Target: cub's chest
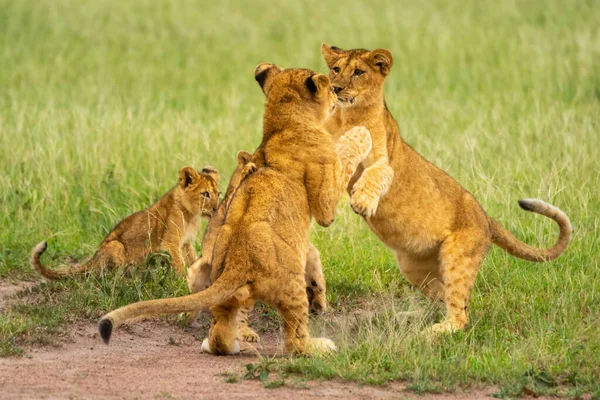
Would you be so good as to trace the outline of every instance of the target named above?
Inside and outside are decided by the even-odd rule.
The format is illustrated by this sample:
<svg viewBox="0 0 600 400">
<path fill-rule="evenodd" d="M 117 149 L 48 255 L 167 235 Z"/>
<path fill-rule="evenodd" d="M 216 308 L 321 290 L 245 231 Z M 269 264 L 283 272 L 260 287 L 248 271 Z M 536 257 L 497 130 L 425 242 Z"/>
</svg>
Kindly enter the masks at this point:
<svg viewBox="0 0 600 400">
<path fill-rule="evenodd" d="M 180 242 L 180 246 L 181 245 L 192 242 L 195 240 L 200 224 L 200 217 L 198 217 L 193 220 L 188 222 L 183 221 L 183 230 Z"/>
</svg>

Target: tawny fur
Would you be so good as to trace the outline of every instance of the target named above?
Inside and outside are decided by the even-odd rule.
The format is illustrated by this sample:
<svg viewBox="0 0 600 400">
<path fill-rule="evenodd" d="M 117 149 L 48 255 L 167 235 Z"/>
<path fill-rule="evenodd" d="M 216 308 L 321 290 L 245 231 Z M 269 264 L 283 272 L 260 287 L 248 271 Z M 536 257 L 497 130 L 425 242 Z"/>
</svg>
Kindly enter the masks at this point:
<svg viewBox="0 0 600 400">
<path fill-rule="evenodd" d="M 84 263 L 78 264 L 67 270 L 56 270 L 45 267 L 40 259 L 47 247 L 47 242 L 42 242 L 35 247 L 32 253 L 31 265 L 48 279 L 59 279 L 128 264 L 141 265 L 150 254 L 162 251 L 170 252 L 172 266 L 183 276 L 185 272 L 185 265 L 191 265 L 197 258 L 193 244 L 200 224 L 201 217 L 210 217 L 215 210 L 218 202 L 218 172 L 212 167 L 207 167 L 199 172 L 190 167 L 183 167 L 179 173 L 179 183 L 157 202 L 148 208 L 129 216 L 120 222 L 104 239 L 91 259 Z"/>
<path fill-rule="evenodd" d="M 515 256 L 531 261 L 547 261 L 557 258 L 567 247 L 571 234 L 571 226 L 568 217 L 559 209 L 540 200 L 523 200 L 519 202 L 522 208 L 551 218 L 558 224 L 560 232 L 556 244 L 548 249 L 540 249 L 524 244 L 486 214 L 475 198 L 448 175 L 426 160 L 402 140 L 397 123 L 387 108 L 383 94 L 385 77 L 389 74 L 393 61 L 391 53 L 385 49 L 369 50 L 359 49 L 346 51 L 323 43 L 321 50 L 330 71 L 329 77 L 338 97 L 340 106 L 326 124 L 326 129 L 337 138 L 351 126 L 364 125 L 372 135 L 373 149 L 367 158 L 359 167 L 348 188 L 352 208 L 363 217 L 374 233 L 395 252 L 400 269 L 408 281 L 432 298 L 444 300 L 447 310 L 446 320 L 434 326 L 432 331 L 453 331 L 464 328 L 468 321 L 467 307 L 476 275 L 492 243 L 496 244 Z"/>
<path fill-rule="evenodd" d="M 328 339 L 310 338 L 308 330 L 308 304 L 305 279 L 305 267 L 308 248 L 308 233 L 312 217 L 322 226 L 327 226 L 333 222 L 338 201 L 357 165 L 370 152 L 371 140 L 368 131 L 362 127 L 352 129 L 340 138 L 339 154 L 331 137 L 322 127 L 335 106 L 336 98 L 329 88 L 329 80 L 326 76 L 302 69 L 283 70 L 271 64 L 261 64 L 256 69 L 255 76 L 266 96 L 263 139 L 260 148 L 264 160 L 261 167 L 242 182 L 228 207 L 223 225 L 218 233 L 214 247 L 212 265 L 213 284 L 204 291 L 180 298 L 156 300 L 138 303 L 113 311 L 102 318 L 99 327 L 102 338 L 108 343 L 113 327 L 133 318 L 146 315 L 189 312 L 210 306 L 214 321 L 207 338 L 202 345 L 203 350 L 216 354 L 231 354 L 240 350 L 237 338 L 237 313 L 241 306 L 251 301 L 260 300 L 276 308 L 283 320 L 287 350 L 296 354 L 308 354 L 332 351 L 336 346 Z"/>
<path fill-rule="evenodd" d="M 225 218 L 226 211 L 239 185 L 252 173 L 257 169 L 256 163 L 251 162 L 253 155 L 245 151 L 239 151 L 237 157 L 237 166 L 230 180 L 227 190 L 216 211 L 211 218 L 204 235 L 202 245 L 202 256 L 187 270 L 187 282 L 191 294 L 207 289 L 211 284 L 212 256 L 216 238 Z M 305 272 L 305 279 L 310 311 L 317 314 L 326 311 L 327 307 L 326 298 L 326 286 L 319 253 L 315 246 L 309 243 Z M 247 342 L 260 342 L 260 337 L 248 324 L 248 315 L 254 305 L 253 300 L 240 308 L 238 315 L 238 339 Z M 198 312 L 188 314 L 187 323 L 190 324 L 197 318 Z M 261 154 L 259 162 L 263 162 Z"/>
</svg>

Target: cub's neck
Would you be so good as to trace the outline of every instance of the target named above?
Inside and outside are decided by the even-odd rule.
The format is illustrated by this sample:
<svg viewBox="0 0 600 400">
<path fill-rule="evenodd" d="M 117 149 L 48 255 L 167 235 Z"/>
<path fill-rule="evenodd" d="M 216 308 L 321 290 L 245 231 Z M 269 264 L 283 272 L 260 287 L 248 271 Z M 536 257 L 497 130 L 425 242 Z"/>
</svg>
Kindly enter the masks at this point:
<svg viewBox="0 0 600 400">
<path fill-rule="evenodd" d="M 388 113 L 383 96 L 379 100 L 368 104 L 343 107 L 338 106 L 335 111 L 326 124 L 327 130 L 332 133 L 336 139 L 343 135 L 347 130 L 357 126 L 365 126 L 367 129 L 372 130 L 379 128 L 384 124 L 386 112 Z"/>
<path fill-rule="evenodd" d="M 307 130 L 311 131 L 316 130 L 322 130 L 324 122 L 320 116 L 316 116 L 314 110 L 300 108 L 292 104 L 288 106 L 279 104 L 277 105 L 272 105 L 268 103 L 265 108 L 263 123 L 263 144 L 267 142 L 272 136 L 282 131 L 297 131 L 301 132 Z"/>
</svg>

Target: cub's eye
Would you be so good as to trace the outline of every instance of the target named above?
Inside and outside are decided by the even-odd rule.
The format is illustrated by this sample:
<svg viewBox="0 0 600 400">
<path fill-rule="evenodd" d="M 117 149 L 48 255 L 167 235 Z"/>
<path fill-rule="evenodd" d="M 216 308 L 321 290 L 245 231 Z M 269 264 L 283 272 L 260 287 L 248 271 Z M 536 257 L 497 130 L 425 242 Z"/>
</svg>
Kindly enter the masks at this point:
<svg viewBox="0 0 600 400">
<path fill-rule="evenodd" d="M 208 192 L 204 192 L 202 195 L 207 198 L 210 198 L 210 193 Z"/>
<path fill-rule="evenodd" d="M 365 71 L 360 70 L 356 69 L 355 69 L 353 73 L 353 76 L 357 77 L 363 75 Z"/>
<path fill-rule="evenodd" d="M 337 74 L 340 72 L 340 68 L 339 67 L 335 67 L 331 69 L 333 70 L 332 71 Z"/>
</svg>

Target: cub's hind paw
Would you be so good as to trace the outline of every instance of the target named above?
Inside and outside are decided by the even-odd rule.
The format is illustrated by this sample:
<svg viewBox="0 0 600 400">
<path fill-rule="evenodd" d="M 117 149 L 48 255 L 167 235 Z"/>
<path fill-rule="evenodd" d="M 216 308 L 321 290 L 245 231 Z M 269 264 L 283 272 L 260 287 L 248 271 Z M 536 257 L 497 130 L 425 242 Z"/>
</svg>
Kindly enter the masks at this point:
<svg viewBox="0 0 600 400">
<path fill-rule="evenodd" d="M 238 333 L 238 338 L 239 340 L 244 342 L 259 343 L 260 341 L 260 336 L 252 329 L 248 327 L 242 327 L 244 328 L 239 328 Z"/>
<path fill-rule="evenodd" d="M 461 330 L 461 328 L 455 326 L 449 321 L 442 321 L 431 326 L 425 329 L 423 333 L 427 339 L 432 340 L 437 338 L 443 335 L 453 334 Z"/>
<path fill-rule="evenodd" d="M 332 353 L 338 350 L 335 344 L 331 339 L 325 338 L 311 338 L 308 347 L 306 354 L 309 355 L 324 355 Z"/>
<path fill-rule="evenodd" d="M 209 339 L 205 338 L 202 343 L 201 347 L 201 351 L 207 353 L 215 355 L 228 355 L 239 354 L 240 352 L 240 346 L 238 340 L 236 340 L 231 350 L 227 352 L 215 351 L 211 347 L 209 343 Z"/>
</svg>

